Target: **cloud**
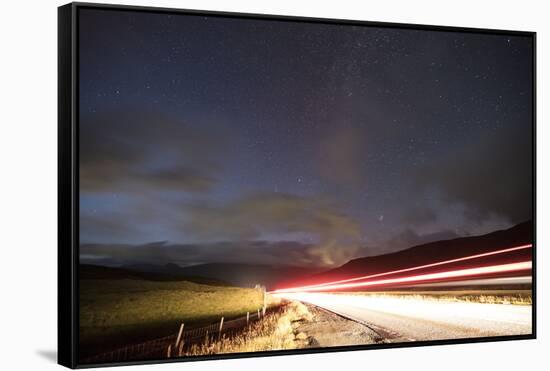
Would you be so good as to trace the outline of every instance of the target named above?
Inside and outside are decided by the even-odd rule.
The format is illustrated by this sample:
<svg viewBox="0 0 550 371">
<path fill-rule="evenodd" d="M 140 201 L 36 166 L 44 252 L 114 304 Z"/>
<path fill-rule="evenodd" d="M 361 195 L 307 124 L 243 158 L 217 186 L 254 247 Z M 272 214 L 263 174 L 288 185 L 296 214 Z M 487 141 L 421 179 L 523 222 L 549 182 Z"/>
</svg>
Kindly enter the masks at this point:
<svg viewBox="0 0 550 371">
<path fill-rule="evenodd" d="M 156 238 L 163 238 L 163 230 L 177 230 L 180 236 L 191 243 L 185 245 L 169 244 L 161 248 L 138 244 L 112 243 L 108 240 L 101 240 L 108 244 L 83 244 L 95 254 L 114 259 L 158 260 L 160 254 L 168 254 L 167 262 L 173 259 L 189 262 L 217 260 L 226 253 L 237 262 L 256 262 L 298 265 L 331 266 L 344 263 L 356 256 L 361 236 L 361 226 L 352 218 L 340 211 L 331 203 L 318 197 L 304 197 L 288 194 L 267 192 L 250 195 L 220 205 L 211 201 L 172 201 L 169 207 L 146 201 L 157 198 L 148 197 L 141 206 L 136 205 L 128 212 L 86 213 L 81 216 L 81 225 L 85 227 L 81 234 L 86 242 L 94 242 L 94 236 L 110 236 L 115 241 L 125 242 L 125 236 L 131 235 L 135 240 L 146 239 L 153 230 Z M 160 219 L 164 223 L 160 230 L 158 224 Z"/>
<path fill-rule="evenodd" d="M 140 233 L 137 229 L 138 227 L 130 223 L 122 222 L 120 221 L 127 221 L 127 215 L 120 213 L 114 213 L 107 215 L 88 212 L 86 213 L 81 212 L 79 217 L 80 231 L 81 238 L 86 238 L 88 234 L 94 235 L 95 234 L 109 236 L 112 238 L 123 238 L 129 234 Z"/>
<path fill-rule="evenodd" d="M 140 245 L 120 244 L 81 244 L 80 249 L 81 263 L 92 263 L 103 262 L 109 265 L 124 265 L 141 263 L 163 265 L 169 263 L 175 263 L 182 266 L 210 263 L 241 263 L 280 266 L 302 266 L 309 267 L 314 266 L 321 267 L 326 266 L 326 261 L 323 257 L 311 252 L 315 246 L 294 241 L 282 241 L 274 242 L 258 240 L 254 241 L 222 242 L 199 244 L 171 244 L 164 242 L 158 242 Z"/>
<path fill-rule="evenodd" d="M 82 191 L 116 191 L 179 190 L 193 192 L 207 191 L 216 181 L 215 174 L 218 169 L 216 158 L 224 147 L 223 135 L 217 130 L 197 129 L 197 125 L 192 127 L 182 121 L 175 120 L 158 113 L 137 111 L 128 109 L 108 112 L 101 114 L 89 114 L 82 116 L 80 128 L 80 187 Z"/>
<path fill-rule="evenodd" d="M 402 232 L 394 236 L 386 242 L 386 252 L 395 251 L 435 241 L 439 241 L 452 239 L 460 237 L 456 232 L 449 230 L 444 230 L 440 232 L 423 234 L 419 234 L 411 229 L 407 229 Z"/>
<path fill-rule="evenodd" d="M 204 205 L 194 205 L 186 210 L 187 220 L 184 226 L 185 230 L 192 236 L 201 240 L 209 239 L 242 241 L 261 239 L 267 236 L 307 235 L 318 242 L 307 249 L 308 255 L 314 260 L 322 261 L 324 265 L 331 265 L 344 262 L 354 254 L 361 236 L 361 230 L 359 225 L 355 220 L 336 209 L 325 200 L 278 193 L 258 193 L 220 206 Z"/>
<path fill-rule="evenodd" d="M 362 251 L 361 247 L 357 244 L 340 245 L 336 240 L 328 240 L 323 243 L 316 245 L 310 247 L 307 252 L 311 260 L 320 262 L 315 265 L 324 266 L 338 266 L 348 262 L 352 259 L 358 257 L 359 252 Z"/>
<path fill-rule="evenodd" d="M 404 208 L 401 215 L 401 219 L 408 225 L 423 225 L 429 223 L 433 223 L 437 221 L 437 215 L 436 211 L 432 208 L 426 205 L 415 205 L 408 208 Z"/>
<path fill-rule="evenodd" d="M 238 239 L 245 239 L 254 238 L 269 233 L 291 233 L 295 232 L 312 233 L 319 235 L 322 239 L 337 236 L 341 237 L 358 238 L 360 234 L 359 225 L 349 217 L 333 208 L 325 201 L 319 198 L 312 198 L 280 193 L 270 193 L 266 192 L 247 196 L 221 206 L 213 206 L 205 204 L 199 204 L 189 207 L 190 218 L 186 228 L 192 233 L 202 236 L 232 237 Z"/>
<path fill-rule="evenodd" d="M 465 217 L 471 221 L 480 222 L 497 217 L 502 217 L 513 223 L 518 223 L 532 218 L 532 188 L 533 184 L 532 161 L 532 135 L 529 128 L 527 124 L 523 128 L 504 129 L 498 132 L 472 138 L 471 142 L 457 150 L 449 151 L 447 155 L 435 160 L 432 164 L 416 174 L 416 183 L 425 189 L 434 189 L 441 193 L 443 201 L 450 203 L 459 203 L 465 207 Z"/>
</svg>

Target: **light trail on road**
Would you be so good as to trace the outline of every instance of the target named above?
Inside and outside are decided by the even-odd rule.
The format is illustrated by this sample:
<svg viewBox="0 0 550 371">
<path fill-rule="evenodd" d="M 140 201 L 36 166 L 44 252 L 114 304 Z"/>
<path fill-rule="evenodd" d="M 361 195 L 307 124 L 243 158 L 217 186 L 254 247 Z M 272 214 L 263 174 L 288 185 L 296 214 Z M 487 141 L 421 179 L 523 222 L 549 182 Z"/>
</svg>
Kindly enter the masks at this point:
<svg viewBox="0 0 550 371">
<path fill-rule="evenodd" d="M 330 291 L 362 287 L 385 286 L 396 284 L 411 282 L 423 282 L 451 278 L 459 278 L 480 275 L 528 270 L 532 268 L 532 261 L 521 262 L 472 268 L 454 270 L 442 272 L 425 274 L 403 277 L 367 281 L 363 282 L 347 283 L 304 288 L 276 290 L 272 293 L 299 292 L 326 291 Z"/>
<path fill-rule="evenodd" d="M 392 271 L 369 275 L 334 281 L 319 284 L 288 288 L 274 290 L 273 293 L 304 291 L 325 291 L 323 290 L 315 290 L 313 289 L 324 287 L 332 287 L 336 285 L 379 277 L 418 270 L 428 268 L 476 259 L 491 256 L 503 254 L 525 249 L 532 248 L 532 243 L 519 246 L 483 253 L 437 262 L 414 267 L 406 268 Z"/>
<path fill-rule="evenodd" d="M 505 335 L 526 335 L 532 333 L 532 306 L 528 304 L 524 305 L 511 305 L 431 299 L 429 292 L 425 297 L 376 294 L 376 291 L 398 288 L 424 287 L 431 288 L 430 293 L 436 288 L 456 285 L 461 286 L 485 287 L 489 286 L 531 284 L 532 261 L 527 254 L 510 255 L 502 259 L 480 260 L 486 257 L 498 256 L 532 248 L 532 244 L 518 246 L 417 266 L 312 285 L 279 289 L 271 292 L 272 295 L 289 300 L 296 300 L 316 306 L 367 326 L 387 342 L 450 339 Z M 357 291 L 362 288 L 375 291 L 365 294 L 350 294 L 345 291 Z M 447 266 L 450 264 L 463 261 L 472 262 L 456 266 Z M 485 291 L 482 288 L 479 292 L 481 302 Z M 428 269 L 439 266 L 444 269 Z"/>
<path fill-rule="evenodd" d="M 481 286 L 485 287 L 489 286 L 522 285 L 528 285 L 532 284 L 532 276 L 515 276 L 513 277 L 485 278 L 481 279 L 470 279 L 453 281 L 430 283 L 421 283 L 412 285 L 406 287 L 412 287 L 416 288 L 421 287 L 428 287 L 426 288 L 435 287 L 445 287 L 449 288 L 455 286 L 472 287 Z"/>
<path fill-rule="evenodd" d="M 376 331 L 388 342 L 397 342 L 421 340 L 435 340 L 486 336 L 530 334 L 532 330 L 532 305 L 510 305 L 423 299 L 402 297 L 395 297 L 384 295 L 353 295 L 311 292 L 294 292 L 290 293 L 275 294 L 275 296 L 291 300 L 295 300 L 320 307 L 349 319 L 363 324 Z"/>
</svg>

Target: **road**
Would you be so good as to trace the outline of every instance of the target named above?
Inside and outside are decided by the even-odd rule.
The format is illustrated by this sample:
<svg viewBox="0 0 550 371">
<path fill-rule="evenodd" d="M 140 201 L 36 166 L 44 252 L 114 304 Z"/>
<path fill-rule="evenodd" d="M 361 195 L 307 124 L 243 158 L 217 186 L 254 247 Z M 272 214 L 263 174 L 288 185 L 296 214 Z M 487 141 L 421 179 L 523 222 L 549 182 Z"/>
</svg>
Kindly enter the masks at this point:
<svg viewBox="0 0 550 371">
<path fill-rule="evenodd" d="M 393 342 L 452 339 L 491 336 L 528 334 L 532 332 L 531 306 L 523 305 L 489 304 L 479 303 L 416 299 L 319 293 L 285 293 L 274 295 L 315 305 L 361 323 L 378 333 L 384 342 Z"/>
</svg>

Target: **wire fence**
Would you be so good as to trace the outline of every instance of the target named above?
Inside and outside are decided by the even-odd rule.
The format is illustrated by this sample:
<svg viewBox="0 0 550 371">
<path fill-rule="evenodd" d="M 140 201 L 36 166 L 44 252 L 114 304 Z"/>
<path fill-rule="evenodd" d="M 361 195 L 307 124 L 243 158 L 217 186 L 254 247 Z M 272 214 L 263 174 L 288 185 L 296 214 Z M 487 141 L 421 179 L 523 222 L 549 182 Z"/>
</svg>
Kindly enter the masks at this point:
<svg viewBox="0 0 550 371">
<path fill-rule="evenodd" d="M 138 361 L 142 360 L 168 358 L 171 356 L 176 356 L 195 344 L 200 344 L 223 336 L 227 337 L 231 337 L 239 333 L 253 323 L 272 313 L 280 313 L 284 308 L 285 304 L 279 305 L 281 306 L 259 309 L 255 312 L 249 312 L 245 315 L 225 322 L 222 316 L 220 321 L 203 327 L 189 329 L 185 329 L 184 324 L 180 324 L 179 332 L 171 335 L 119 348 L 112 351 L 85 358 L 81 362 L 87 364 L 109 363 L 116 362 Z"/>
</svg>

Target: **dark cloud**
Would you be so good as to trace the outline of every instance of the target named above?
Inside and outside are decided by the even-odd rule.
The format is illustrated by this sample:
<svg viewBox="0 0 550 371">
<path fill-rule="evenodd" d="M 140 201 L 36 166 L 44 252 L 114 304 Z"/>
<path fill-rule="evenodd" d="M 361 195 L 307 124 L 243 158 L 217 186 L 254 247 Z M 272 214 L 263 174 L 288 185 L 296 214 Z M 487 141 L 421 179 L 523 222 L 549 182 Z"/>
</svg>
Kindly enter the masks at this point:
<svg viewBox="0 0 550 371">
<path fill-rule="evenodd" d="M 437 215 L 436 211 L 432 208 L 424 205 L 416 205 L 409 208 L 403 209 L 401 217 L 403 221 L 408 225 L 423 225 L 428 223 L 432 223 L 437 221 Z"/>
<path fill-rule="evenodd" d="M 342 213 L 322 199 L 315 197 L 304 197 L 295 195 L 279 193 L 260 193 L 248 196 L 221 206 L 213 206 L 201 204 L 190 207 L 190 220 L 187 227 L 192 233 L 208 236 L 233 236 L 239 238 L 247 238 L 259 236 L 264 233 L 283 232 L 289 233 L 298 232 L 309 232 L 324 236 L 339 236 L 357 238 L 360 234 L 359 226 L 354 220 Z"/>
<path fill-rule="evenodd" d="M 206 244 L 171 244 L 163 242 L 159 242 L 141 245 L 117 244 L 81 244 L 80 249 L 80 255 L 82 263 L 108 262 L 108 265 L 116 265 L 139 264 L 143 263 L 161 265 L 169 263 L 175 263 L 182 266 L 211 263 L 243 263 L 243 257 L 246 257 L 245 263 L 280 266 L 286 265 L 303 266 L 326 266 L 326 262 L 321 255 L 310 253 L 316 246 L 293 241 L 283 241 L 271 242 L 258 240 L 254 241 L 221 242 Z"/>
<path fill-rule="evenodd" d="M 531 149 L 532 133 L 529 126 L 521 126 L 517 125 L 502 130 L 497 134 L 490 132 L 480 136 L 472 137 L 470 142 L 449 152 L 433 162 L 416 176 L 417 182 L 425 189 L 434 189 L 442 194 L 444 201 L 449 204 L 459 203 L 465 206 L 465 218 L 477 222 L 481 222 L 496 217 L 504 218 L 513 223 L 518 223 L 532 218 L 532 156 Z"/>
<path fill-rule="evenodd" d="M 360 225 L 329 202 L 317 197 L 303 197 L 279 193 L 259 193 L 220 205 L 195 202 L 191 204 L 180 202 L 178 212 L 175 204 L 165 205 L 157 198 L 149 198 L 149 202 L 134 204 L 134 209 L 100 214 L 86 213 L 81 216 L 81 225 L 85 227 L 83 237 L 88 242 L 93 235 L 105 235 L 122 242 L 126 234 L 146 239 L 150 229 L 136 227 L 146 224 L 155 229 L 161 222 L 163 228 L 178 229 L 185 238 L 205 243 L 185 245 L 185 255 L 177 243 L 161 249 L 160 245 L 108 244 L 85 244 L 86 248 L 96 254 L 111 259 L 122 258 L 126 260 L 132 257 L 138 260 L 146 260 L 148 253 L 155 252 L 150 258 L 157 260 L 161 253 L 167 254 L 167 259 L 185 260 L 189 263 L 200 261 L 201 251 L 215 247 L 221 250 L 211 252 L 213 258 L 229 254 L 242 262 L 251 260 L 266 263 L 277 261 L 281 264 L 307 264 L 327 266 L 344 263 L 357 255 L 361 233 Z M 265 238 L 274 238 L 282 242 L 261 241 Z M 211 261 L 208 253 L 205 261 Z M 295 241 L 286 241 L 285 236 Z"/>
<path fill-rule="evenodd" d="M 411 229 L 407 229 L 388 240 L 384 249 L 385 252 L 394 251 L 427 243 L 435 241 L 447 240 L 460 237 L 456 232 L 450 230 L 446 230 L 439 232 L 434 233 L 420 234 L 416 232 Z"/>
<path fill-rule="evenodd" d="M 199 238 L 215 238 L 223 240 L 246 240 L 259 238 L 267 235 L 304 234 L 314 237 L 319 243 L 309 249 L 307 253 L 323 260 L 325 265 L 329 265 L 344 261 L 356 251 L 361 234 L 360 226 L 355 220 L 339 211 L 326 201 L 315 197 L 302 197 L 293 195 L 277 193 L 261 193 L 239 199 L 222 206 L 196 205 L 188 209 L 189 218 L 185 226 L 188 233 Z"/>
<path fill-rule="evenodd" d="M 111 238 L 122 238 L 131 233 L 135 233 L 139 232 L 130 223 L 126 223 L 123 221 L 127 220 L 127 215 L 120 213 L 112 213 L 109 215 L 99 215 L 91 212 L 81 213 L 79 220 L 79 224 L 85 228 L 81 228 L 81 236 L 86 234 L 97 235 L 104 235 L 111 236 Z"/>
<path fill-rule="evenodd" d="M 215 158 L 223 149 L 225 143 L 219 130 L 211 130 L 189 125 L 183 121 L 169 118 L 156 112 L 145 112 L 129 110 L 112 111 L 101 114 L 89 114 L 82 117 L 80 129 L 80 187 L 82 191 L 116 191 L 175 190 L 199 192 L 208 190 L 215 182 L 215 172 L 219 169 Z"/>
<path fill-rule="evenodd" d="M 80 245 L 80 254 L 82 262 L 87 263 L 107 262 L 106 265 L 116 265 L 139 264 L 143 263 L 161 265 L 169 263 L 175 263 L 182 266 L 211 263 L 242 263 L 281 266 L 328 267 L 341 265 L 352 259 L 364 256 L 370 256 L 395 251 L 429 242 L 456 238 L 461 236 L 450 230 L 434 233 L 420 234 L 408 228 L 400 234 L 396 235 L 384 244 L 373 248 L 355 245 L 351 246 L 337 246 L 335 240 L 324 244 L 306 243 L 294 241 L 276 241 L 254 240 L 229 241 L 189 244 L 174 244 L 164 241 L 154 242 L 140 245 L 126 244 L 101 244 L 85 243 Z"/>
</svg>

